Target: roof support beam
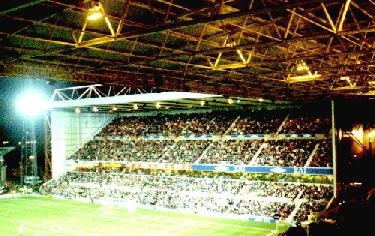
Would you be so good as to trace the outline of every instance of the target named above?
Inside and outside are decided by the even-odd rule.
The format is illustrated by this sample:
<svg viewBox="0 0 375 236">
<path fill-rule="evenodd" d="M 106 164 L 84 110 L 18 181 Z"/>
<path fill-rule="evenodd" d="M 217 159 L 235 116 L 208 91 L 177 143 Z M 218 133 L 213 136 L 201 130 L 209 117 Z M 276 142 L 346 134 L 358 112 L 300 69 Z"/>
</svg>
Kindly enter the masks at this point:
<svg viewBox="0 0 375 236">
<path fill-rule="evenodd" d="M 10 13 L 15 12 L 19 10 L 27 8 L 32 6 L 37 5 L 41 3 L 48 1 L 46 0 L 36 0 L 38 1 L 33 1 L 26 4 L 23 4 L 13 8 L 0 12 L 0 16 L 3 15 Z"/>
<path fill-rule="evenodd" d="M 272 12 L 278 12 L 288 10 L 292 8 L 314 4 L 318 3 L 319 5 L 323 0 L 311 0 L 309 1 L 304 1 L 295 3 L 283 4 L 277 8 L 273 7 L 267 7 L 256 9 L 252 9 L 236 12 L 225 14 L 217 15 L 210 17 L 206 19 L 193 20 L 175 24 L 164 24 L 158 27 L 141 29 L 142 30 L 137 30 L 127 33 L 120 35 L 118 35 L 117 39 L 126 38 L 132 38 L 144 35 L 147 35 L 159 32 L 162 32 L 170 30 L 174 30 L 180 28 L 192 26 L 200 24 L 212 23 L 218 21 L 227 19 L 236 18 L 248 15 L 253 15 Z M 105 40 L 112 41 L 107 37 L 103 37 L 102 43 L 107 41 Z M 84 47 L 89 46 L 83 42 L 79 47 Z M 91 46 L 97 44 L 97 42 L 92 42 L 88 44 Z"/>
<path fill-rule="evenodd" d="M 342 13 L 341 17 L 340 22 L 337 29 L 338 32 L 342 31 L 343 24 L 345 20 L 347 11 L 348 11 L 351 0 L 346 0 L 344 7 L 343 13 Z"/>
</svg>

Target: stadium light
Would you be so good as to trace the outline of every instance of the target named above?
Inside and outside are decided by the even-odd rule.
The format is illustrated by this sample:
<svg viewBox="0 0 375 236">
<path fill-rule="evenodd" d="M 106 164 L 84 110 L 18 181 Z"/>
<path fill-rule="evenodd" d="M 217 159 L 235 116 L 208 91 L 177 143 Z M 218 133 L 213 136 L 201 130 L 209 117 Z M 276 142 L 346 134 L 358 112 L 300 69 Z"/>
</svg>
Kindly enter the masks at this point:
<svg viewBox="0 0 375 236">
<path fill-rule="evenodd" d="M 91 1 L 92 6 L 89 10 L 87 17 L 87 20 L 92 21 L 98 20 L 99 19 L 103 17 L 103 13 L 101 11 L 101 4 L 100 6 L 99 2 L 92 1 L 92 3 Z"/>
<path fill-rule="evenodd" d="M 303 60 L 301 63 L 297 65 L 297 71 L 308 71 L 309 69 L 309 68 Z"/>
<path fill-rule="evenodd" d="M 18 100 L 16 105 L 19 112 L 29 118 L 33 118 L 37 116 L 47 109 L 47 102 L 41 92 L 35 91 L 30 91 L 23 93 L 23 94 Z"/>
<path fill-rule="evenodd" d="M 49 108 L 49 105 L 42 92 L 34 90 L 30 90 L 25 92 L 17 99 L 16 106 L 19 113 L 23 115 L 23 127 L 22 131 L 21 152 L 21 183 L 25 184 L 36 185 L 39 178 L 37 166 L 36 143 L 36 138 L 34 122 L 36 118 Z"/>
</svg>

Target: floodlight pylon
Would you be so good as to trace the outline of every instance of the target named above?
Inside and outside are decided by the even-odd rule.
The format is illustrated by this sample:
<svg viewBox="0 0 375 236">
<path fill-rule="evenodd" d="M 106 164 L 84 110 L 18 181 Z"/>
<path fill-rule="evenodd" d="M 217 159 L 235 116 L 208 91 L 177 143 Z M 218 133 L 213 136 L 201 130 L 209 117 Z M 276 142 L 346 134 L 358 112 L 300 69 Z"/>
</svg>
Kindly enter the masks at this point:
<svg viewBox="0 0 375 236">
<path fill-rule="evenodd" d="M 36 140 L 34 120 L 32 119 L 25 119 L 23 122 L 22 138 L 21 145 L 21 183 L 27 185 L 36 185 L 39 180 L 37 164 Z"/>
</svg>

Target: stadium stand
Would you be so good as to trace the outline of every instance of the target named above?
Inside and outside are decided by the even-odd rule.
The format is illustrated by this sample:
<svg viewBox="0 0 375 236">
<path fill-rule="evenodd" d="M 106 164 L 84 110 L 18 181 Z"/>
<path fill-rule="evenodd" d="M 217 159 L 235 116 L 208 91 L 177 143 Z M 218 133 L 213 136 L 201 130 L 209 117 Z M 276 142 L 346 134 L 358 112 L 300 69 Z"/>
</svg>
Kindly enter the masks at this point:
<svg viewBox="0 0 375 236">
<path fill-rule="evenodd" d="M 185 171 L 173 170 L 173 165 L 213 165 L 225 167 L 225 165 L 270 167 L 283 170 L 288 167 L 300 169 L 304 172 L 306 167 L 329 167 L 333 165 L 330 156 L 329 125 L 329 119 L 318 117 L 289 116 L 285 113 L 258 112 L 253 113 L 221 112 L 184 114 L 118 117 L 105 127 L 92 139 L 67 159 L 76 163 L 76 168 L 42 186 L 43 193 L 61 196 L 68 198 L 86 198 L 94 200 L 111 199 L 126 201 L 137 201 L 140 205 L 203 213 L 271 218 L 275 213 L 280 214 L 282 218 L 295 222 L 305 221 L 310 211 L 314 212 L 323 210 L 333 195 L 332 185 L 314 180 L 312 184 L 300 182 L 297 177 L 292 177 L 292 182 L 286 182 L 279 178 L 275 180 L 265 180 L 253 179 L 241 172 L 237 176 L 225 174 L 227 169 L 215 169 L 215 177 L 203 171 Z M 170 164 L 173 171 L 157 170 L 144 167 L 142 163 Z"/>
<path fill-rule="evenodd" d="M 193 209 L 194 212 L 212 212 L 252 216 L 254 215 L 271 217 L 276 212 L 282 215 L 286 219 L 294 208 L 293 200 L 297 197 L 299 192 L 303 191 L 305 199 L 310 201 L 317 201 L 323 196 L 328 196 L 332 194 L 332 189 L 322 185 L 294 183 L 276 183 L 261 181 L 252 181 L 241 179 L 207 178 L 199 178 L 176 174 L 172 176 L 164 173 L 139 173 L 132 171 L 125 173 L 122 171 L 97 171 L 87 172 L 69 172 L 58 180 L 54 180 L 44 187 L 43 192 L 55 195 L 60 195 L 70 198 L 109 198 L 107 197 L 122 199 L 126 201 L 134 199 L 142 205 L 151 205 L 168 208 L 177 209 Z M 319 188 L 319 194 L 309 194 L 317 190 Z"/>
</svg>

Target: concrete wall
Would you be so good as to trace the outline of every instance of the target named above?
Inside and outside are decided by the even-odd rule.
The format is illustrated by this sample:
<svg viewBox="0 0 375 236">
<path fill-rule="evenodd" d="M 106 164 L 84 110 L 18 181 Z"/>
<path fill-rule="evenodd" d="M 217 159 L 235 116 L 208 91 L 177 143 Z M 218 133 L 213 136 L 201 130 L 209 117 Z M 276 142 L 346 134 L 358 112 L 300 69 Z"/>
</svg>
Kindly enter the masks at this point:
<svg viewBox="0 0 375 236">
<path fill-rule="evenodd" d="M 65 111 L 51 111 L 51 132 L 52 174 L 52 178 L 59 177 L 67 171 L 65 160 L 95 136 L 106 125 L 116 116 L 112 113 L 77 113 Z"/>
</svg>

